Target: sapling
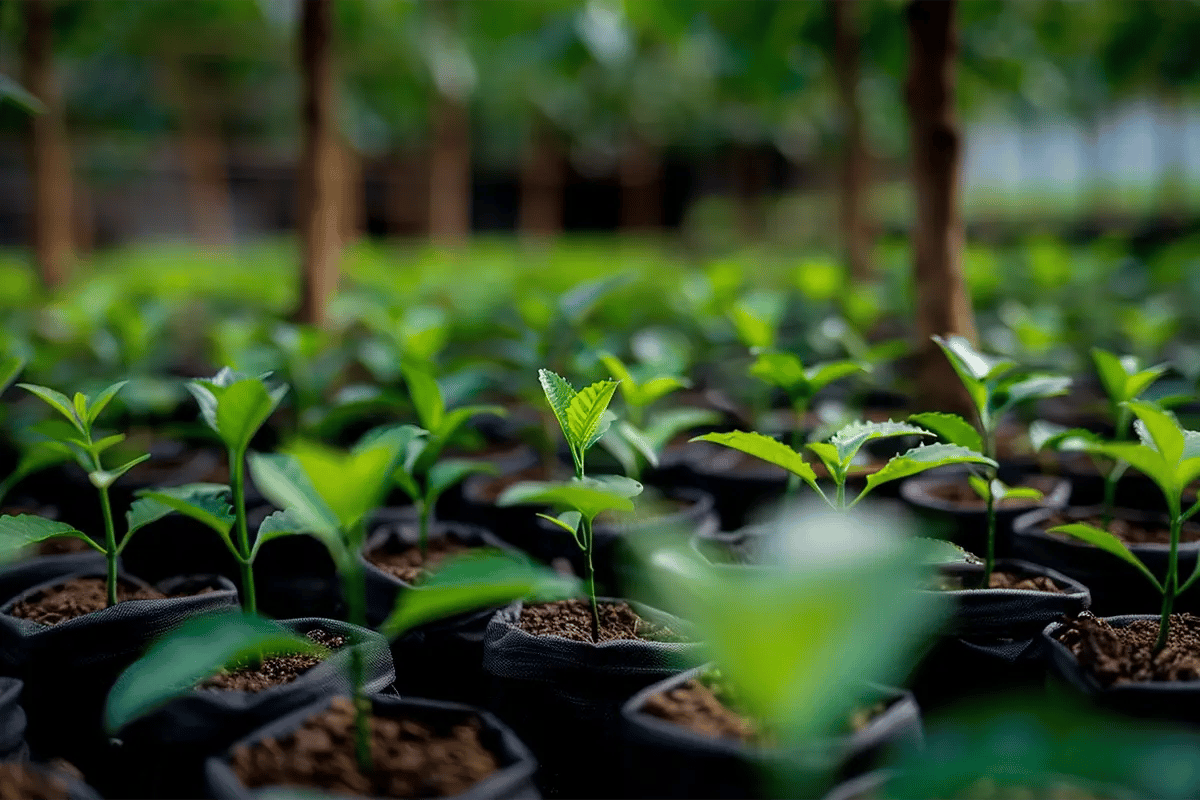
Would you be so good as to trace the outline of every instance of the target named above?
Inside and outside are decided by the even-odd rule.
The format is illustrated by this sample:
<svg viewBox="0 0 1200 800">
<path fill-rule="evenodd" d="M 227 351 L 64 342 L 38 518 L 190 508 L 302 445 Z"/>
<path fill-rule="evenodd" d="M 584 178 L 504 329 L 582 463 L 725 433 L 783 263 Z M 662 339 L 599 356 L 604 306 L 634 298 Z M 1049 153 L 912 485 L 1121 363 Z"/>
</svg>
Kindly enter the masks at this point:
<svg viewBox="0 0 1200 800">
<path fill-rule="evenodd" d="M 756 457 L 784 469 L 806 483 L 833 509 L 844 510 L 854 507 L 877 486 L 934 468 L 951 464 L 968 464 L 995 467 L 995 461 L 965 446 L 940 443 L 918 446 L 892 458 L 878 470 L 868 474 L 865 486 L 852 501 L 847 502 L 846 485 L 856 456 L 863 445 L 874 439 L 904 436 L 933 436 L 929 431 L 913 425 L 889 421 L 881 423 L 854 422 L 842 428 L 826 442 L 809 443 L 805 447 L 820 460 L 835 485 L 835 493 L 832 500 L 821 487 L 816 473 L 800 452 L 773 438 L 759 433 L 739 431 L 706 434 L 690 440 L 716 443 Z"/>
<path fill-rule="evenodd" d="M 125 384 L 119 381 L 91 397 L 78 392 L 72 398 L 46 387 L 29 384 L 18 384 L 36 395 L 63 416 L 69 424 L 43 424 L 39 430 L 48 437 L 47 445 L 71 456 L 85 472 L 98 493 L 105 527 L 104 538 L 100 541 L 66 523 L 31 515 L 0 516 L 0 550 L 9 551 L 57 537 L 78 538 L 94 549 L 104 554 L 107 561 L 106 602 L 109 607 L 118 603 L 117 567 L 119 556 L 136 531 L 170 513 L 170 508 L 149 500 L 135 500 L 126 514 L 127 525 L 125 534 L 118 541 L 108 489 L 112 484 L 134 466 L 150 458 L 149 454 L 140 455 L 117 467 L 104 469 L 101 457 L 105 452 L 126 439 L 123 433 L 96 438 L 95 422 Z"/>
<path fill-rule="evenodd" d="M 585 474 L 585 453 L 602 437 L 612 418 L 605 413 L 618 384 L 613 381 L 599 381 L 577 391 L 563 377 L 542 368 L 538 377 L 547 400 L 564 434 L 575 468 L 575 479 L 565 482 L 523 482 L 510 487 L 496 501 L 501 506 L 524 504 L 549 505 L 565 510 L 561 516 L 538 515 L 570 533 L 584 554 L 593 627 L 593 640 L 599 640 L 599 617 L 593 560 L 595 518 L 605 511 L 634 511 L 632 498 L 641 492 L 642 486 L 636 481 L 618 476 L 606 476 L 602 479 L 590 478 Z"/>
<path fill-rule="evenodd" d="M 975 411 L 975 421 L 969 421 L 956 414 L 941 412 L 924 412 L 910 416 L 909 421 L 932 431 L 947 441 L 981 453 L 992 461 L 983 465 L 983 477 L 971 475 L 968 482 L 986 504 L 986 547 L 981 587 L 988 588 L 995 564 L 996 504 L 1007 498 L 1039 499 L 1042 493 L 1029 487 L 1008 487 L 998 479 L 996 435 L 999 422 L 1005 413 L 1021 402 L 1066 394 L 1071 382 L 1068 377 L 1033 373 L 1008 360 L 987 356 L 977 351 L 966 338 L 952 336 L 947 339 L 934 335 L 934 340 L 945 354 L 963 385 Z"/>
<path fill-rule="evenodd" d="M 1162 583 L 1130 550 L 1126 544 L 1107 530 L 1083 523 L 1074 523 L 1053 527 L 1050 531 L 1072 535 L 1126 561 L 1152 582 L 1163 598 L 1159 631 L 1154 647 L 1155 654 L 1165 646 L 1175 599 L 1200 578 L 1200 563 L 1181 585 L 1178 570 L 1178 549 L 1182 525 L 1200 510 L 1200 500 L 1184 511 L 1182 498 L 1188 484 L 1200 476 L 1200 432 L 1184 430 L 1170 413 L 1149 402 L 1129 401 L 1123 405 L 1138 418 L 1135 426 L 1140 442 L 1105 442 L 1085 432 L 1074 432 L 1059 446 L 1125 462 L 1148 476 L 1161 491 L 1166 502 L 1170 521 L 1170 538 L 1167 571 Z"/>
<path fill-rule="evenodd" d="M 0 481 L 0 505 L 14 487 L 31 474 L 47 467 L 60 463 L 68 458 L 67 455 L 41 441 L 19 443 L 20 453 L 14 469 Z M 0 395 L 12 385 L 25 366 L 25 360 L 19 357 L 14 356 L 0 359 Z"/>
</svg>

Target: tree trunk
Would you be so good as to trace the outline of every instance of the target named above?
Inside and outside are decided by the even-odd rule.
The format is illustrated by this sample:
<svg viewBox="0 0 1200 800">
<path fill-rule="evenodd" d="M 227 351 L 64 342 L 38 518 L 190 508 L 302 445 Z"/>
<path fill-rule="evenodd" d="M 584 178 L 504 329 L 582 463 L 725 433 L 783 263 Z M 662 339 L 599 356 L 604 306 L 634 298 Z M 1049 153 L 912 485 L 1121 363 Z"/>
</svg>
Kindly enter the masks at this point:
<svg viewBox="0 0 1200 800">
<path fill-rule="evenodd" d="M 323 326 L 329 299 L 337 289 L 340 248 L 340 184 L 338 172 L 341 161 L 333 114 L 335 98 L 331 47 L 332 23 L 332 0 L 304 0 L 302 13 L 300 51 L 303 82 L 303 109 L 302 114 L 303 146 L 298 177 L 299 223 L 301 238 L 301 293 L 297 321 Z"/>
<path fill-rule="evenodd" d="M 25 30 L 22 51 L 23 81 L 27 89 L 43 103 L 45 111 L 31 116 L 27 142 L 32 201 L 30 234 L 34 258 L 43 285 L 48 288 L 60 286 L 67 280 L 72 256 L 72 174 L 62 102 L 54 71 L 52 45 L 52 8 L 50 0 L 26 0 L 22 3 Z"/>
<path fill-rule="evenodd" d="M 834 67 L 841 110 L 842 136 L 840 203 L 839 212 L 844 254 L 853 281 L 868 281 L 875 276 L 870 261 L 870 244 L 864 207 L 869 176 L 869 157 L 866 150 L 861 108 L 858 98 L 859 74 L 858 17 L 857 0 L 831 0 L 835 30 L 835 50 Z"/>
<path fill-rule="evenodd" d="M 431 237 L 438 242 L 451 245 L 465 242 L 470 232 L 471 192 L 471 161 L 469 115 L 463 103 L 455 99 L 439 94 L 433 105 L 432 133 L 433 137 L 430 168 L 429 203 L 429 224 Z"/>
<path fill-rule="evenodd" d="M 621 190 L 620 203 L 620 228 L 626 231 L 646 231 L 662 228 L 662 188 L 661 184 L 662 164 L 658 149 L 642 137 L 635 134 L 628 138 L 619 165 L 619 177 Z"/>
<path fill-rule="evenodd" d="M 428 161 L 424 153 L 401 150 L 389 156 L 385 170 L 385 196 L 387 224 L 389 236 L 418 236 L 428 229 L 427 177 Z"/>
<path fill-rule="evenodd" d="M 341 167 L 339 173 L 342 195 L 340 227 L 340 238 L 343 245 L 351 244 L 363 236 L 367 227 L 366 190 L 364 179 L 363 156 L 349 141 L 341 141 L 339 149 Z"/>
<path fill-rule="evenodd" d="M 557 136 L 545 121 L 539 121 L 536 125 L 522 160 L 520 176 L 520 203 L 518 224 L 521 236 L 532 239 L 547 238 L 558 235 L 562 231 L 565 167 L 561 145 Z"/>
<path fill-rule="evenodd" d="M 194 235 L 203 246 L 220 248 L 232 245 L 233 235 L 225 148 L 220 128 L 219 113 L 212 100 L 218 88 L 189 73 L 188 67 L 173 58 L 169 69 L 179 122 L 180 147 L 185 174 Z"/>
<path fill-rule="evenodd" d="M 950 364 L 930 336 L 959 334 L 973 341 L 977 338 L 971 303 L 964 278 L 962 264 L 963 231 L 959 208 L 961 140 L 954 111 L 955 75 L 957 40 L 954 24 L 956 0 L 913 0 L 906 9 L 910 57 L 906 90 L 912 154 L 912 177 L 915 193 L 915 227 L 913 238 L 918 347 L 918 405 L 923 408 L 963 412 L 969 409 L 967 397 Z"/>
</svg>

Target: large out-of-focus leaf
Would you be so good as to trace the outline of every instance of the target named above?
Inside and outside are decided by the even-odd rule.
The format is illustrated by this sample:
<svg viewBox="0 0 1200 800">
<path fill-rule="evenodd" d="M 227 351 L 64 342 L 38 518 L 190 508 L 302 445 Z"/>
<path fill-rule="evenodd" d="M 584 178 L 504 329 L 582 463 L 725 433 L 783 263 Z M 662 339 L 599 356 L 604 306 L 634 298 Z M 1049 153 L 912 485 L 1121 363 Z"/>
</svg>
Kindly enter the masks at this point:
<svg viewBox="0 0 1200 800">
<path fill-rule="evenodd" d="M 630 512 L 634 510 L 634 504 L 628 495 L 617 485 L 609 486 L 594 480 L 563 482 L 522 482 L 509 487 L 497 500 L 498 506 L 527 505 L 541 505 L 577 511 L 588 519 L 594 519 L 598 514 L 609 510 Z M 640 487 L 636 481 L 630 481 Z"/>
<path fill-rule="evenodd" d="M 312 535 L 339 537 L 339 522 L 337 517 L 317 491 L 298 460 L 288 455 L 251 453 L 248 458 L 249 468 L 255 485 L 263 495 L 275 505 L 290 512 L 297 524 Z"/>
</svg>

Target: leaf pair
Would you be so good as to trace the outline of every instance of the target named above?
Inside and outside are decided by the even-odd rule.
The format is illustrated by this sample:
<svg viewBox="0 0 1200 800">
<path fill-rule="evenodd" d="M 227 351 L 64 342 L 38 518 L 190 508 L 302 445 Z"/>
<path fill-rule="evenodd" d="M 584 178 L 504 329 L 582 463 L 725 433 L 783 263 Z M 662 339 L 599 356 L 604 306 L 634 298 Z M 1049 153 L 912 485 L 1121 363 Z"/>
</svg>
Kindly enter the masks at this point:
<svg viewBox="0 0 1200 800">
<path fill-rule="evenodd" d="M 508 412 L 503 407 L 494 405 L 470 405 L 447 411 L 444 396 L 435 378 L 423 365 L 407 362 L 400 366 L 421 426 L 427 431 L 426 451 L 422 458 L 427 468 L 437 457 L 441 450 L 462 425 L 473 416 L 484 414 L 503 416 Z"/>
<path fill-rule="evenodd" d="M 188 383 L 187 388 L 199 405 L 202 417 L 211 429 L 216 432 L 233 457 L 239 459 L 243 457 L 254 436 L 278 406 L 288 389 L 286 385 L 269 388 L 262 377 L 251 377 L 233 371 L 226 366 L 211 379 L 197 380 Z"/>
<path fill-rule="evenodd" d="M 584 475 L 584 455 L 606 431 L 611 423 L 612 417 L 605 414 L 618 385 L 616 381 L 605 380 L 594 383 L 577 392 L 565 379 L 550 370 L 540 369 L 538 375 L 546 397 L 566 439 L 576 470 L 577 478 Z"/>
<path fill-rule="evenodd" d="M 598 477 L 587 477 L 566 482 L 522 482 L 509 487 L 497 500 L 498 506 L 527 505 L 551 506 L 575 515 L 564 519 L 538 514 L 542 517 L 575 535 L 581 518 L 590 526 L 597 516 L 606 511 L 632 512 L 635 508 L 631 498 L 638 496 L 643 490 L 642 483 L 619 475 Z M 585 545 L 577 539 L 582 549 Z"/>
<path fill-rule="evenodd" d="M 837 380 L 866 371 L 864 367 L 853 361 L 836 361 L 816 364 L 806 367 L 798 357 L 790 353 L 768 351 L 759 353 L 749 370 L 750 376 L 783 390 L 795 405 L 800 404 L 806 405 L 817 392 Z"/>
</svg>

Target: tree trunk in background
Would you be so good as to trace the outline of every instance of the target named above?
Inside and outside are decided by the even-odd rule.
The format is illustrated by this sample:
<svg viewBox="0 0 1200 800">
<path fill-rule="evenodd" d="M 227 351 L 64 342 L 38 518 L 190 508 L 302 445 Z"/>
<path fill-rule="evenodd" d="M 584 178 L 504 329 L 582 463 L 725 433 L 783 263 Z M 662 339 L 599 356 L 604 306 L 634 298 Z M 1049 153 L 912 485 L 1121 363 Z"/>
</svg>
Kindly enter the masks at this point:
<svg viewBox="0 0 1200 800">
<path fill-rule="evenodd" d="M 430 237 L 443 244 L 458 244 L 466 241 L 470 233 L 471 193 L 471 156 L 469 118 L 467 110 L 462 102 L 439 94 L 433 105 L 432 133 L 433 139 L 430 165 L 429 204 L 429 221 Z"/>
<path fill-rule="evenodd" d="M 858 17 L 857 0 L 831 0 L 835 30 L 835 51 L 834 66 L 841 110 L 842 136 L 840 203 L 839 212 L 845 258 L 852 280 L 867 281 L 875 276 L 870 261 L 870 244 L 864 207 L 869 177 L 869 158 L 866 150 L 861 108 L 858 98 L 859 74 Z"/>
<path fill-rule="evenodd" d="M 561 143 L 554 131 L 545 121 L 538 121 L 522 159 L 520 175 L 520 201 L 518 225 L 521 236 L 529 238 L 547 238 L 558 234 L 562 231 L 565 169 Z"/>
<path fill-rule="evenodd" d="M 25 28 L 22 49 L 23 82 L 26 88 L 44 104 L 45 112 L 31 116 L 28 134 L 28 157 L 32 199 L 30 235 L 34 258 L 43 285 L 49 288 L 60 286 L 67 280 L 72 256 L 72 173 L 61 97 L 54 73 L 52 45 L 52 8 L 50 0 L 26 0 L 22 4 Z"/>
<path fill-rule="evenodd" d="M 385 171 L 386 180 L 385 197 L 388 232 L 390 236 L 410 236 L 419 235 L 428 229 L 427 187 L 428 183 L 428 160 L 423 152 L 404 150 L 389 155 Z"/>
<path fill-rule="evenodd" d="M 180 147 L 186 178 L 186 185 L 194 234 L 198 242 L 205 247 L 222 248 L 232 244 L 233 237 L 226 155 L 219 119 L 219 111 L 213 105 L 218 88 L 189 73 L 187 66 L 172 58 L 170 70 L 172 89 L 179 120 Z"/>
<path fill-rule="evenodd" d="M 302 116 L 303 146 L 298 177 L 299 225 L 301 237 L 301 258 L 300 305 L 296 320 L 309 324 L 324 325 L 328 301 L 337 289 L 341 238 L 340 183 L 338 175 L 341 160 L 333 115 L 335 98 L 331 45 L 332 27 L 332 0 L 304 0 L 302 9 L 300 52 L 303 81 L 303 107 Z"/>
<path fill-rule="evenodd" d="M 367 225 L 366 206 L 366 189 L 364 181 L 363 155 L 348 141 L 342 141 L 338 149 L 340 160 L 339 176 L 341 184 L 342 197 L 340 225 L 340 239 L 343 245 L 354 243 L 365 234 Z"/>
<path fill-rule="evenodd" d="M 961 140 L 954 111 L 955 75 L 957 44 L 955 25 L 956 0 L 913 0 L 906 9 L 910 58 L 906 89 L 912 154 L 912 177 L 915 193 L 915 227 L 913 239 L 918 348 L 918 405 L 923 408 L 963 412 L 970 407 L 952 367 L 930 338 L 933 334 L 963 336 L 975 342 L 977 337 L 971 304 L 962 269 L 963 228 L 959 211 Z"/>
<path fill-rule="evenodd" d="M 662 164 L 658 149 L 641 136 L 634 134 L 627 139 L 619 164 L 620 198 L 620 228 L 625 231 L 645 231 L 659 229 L 662 225 Z"/>
</svg>

